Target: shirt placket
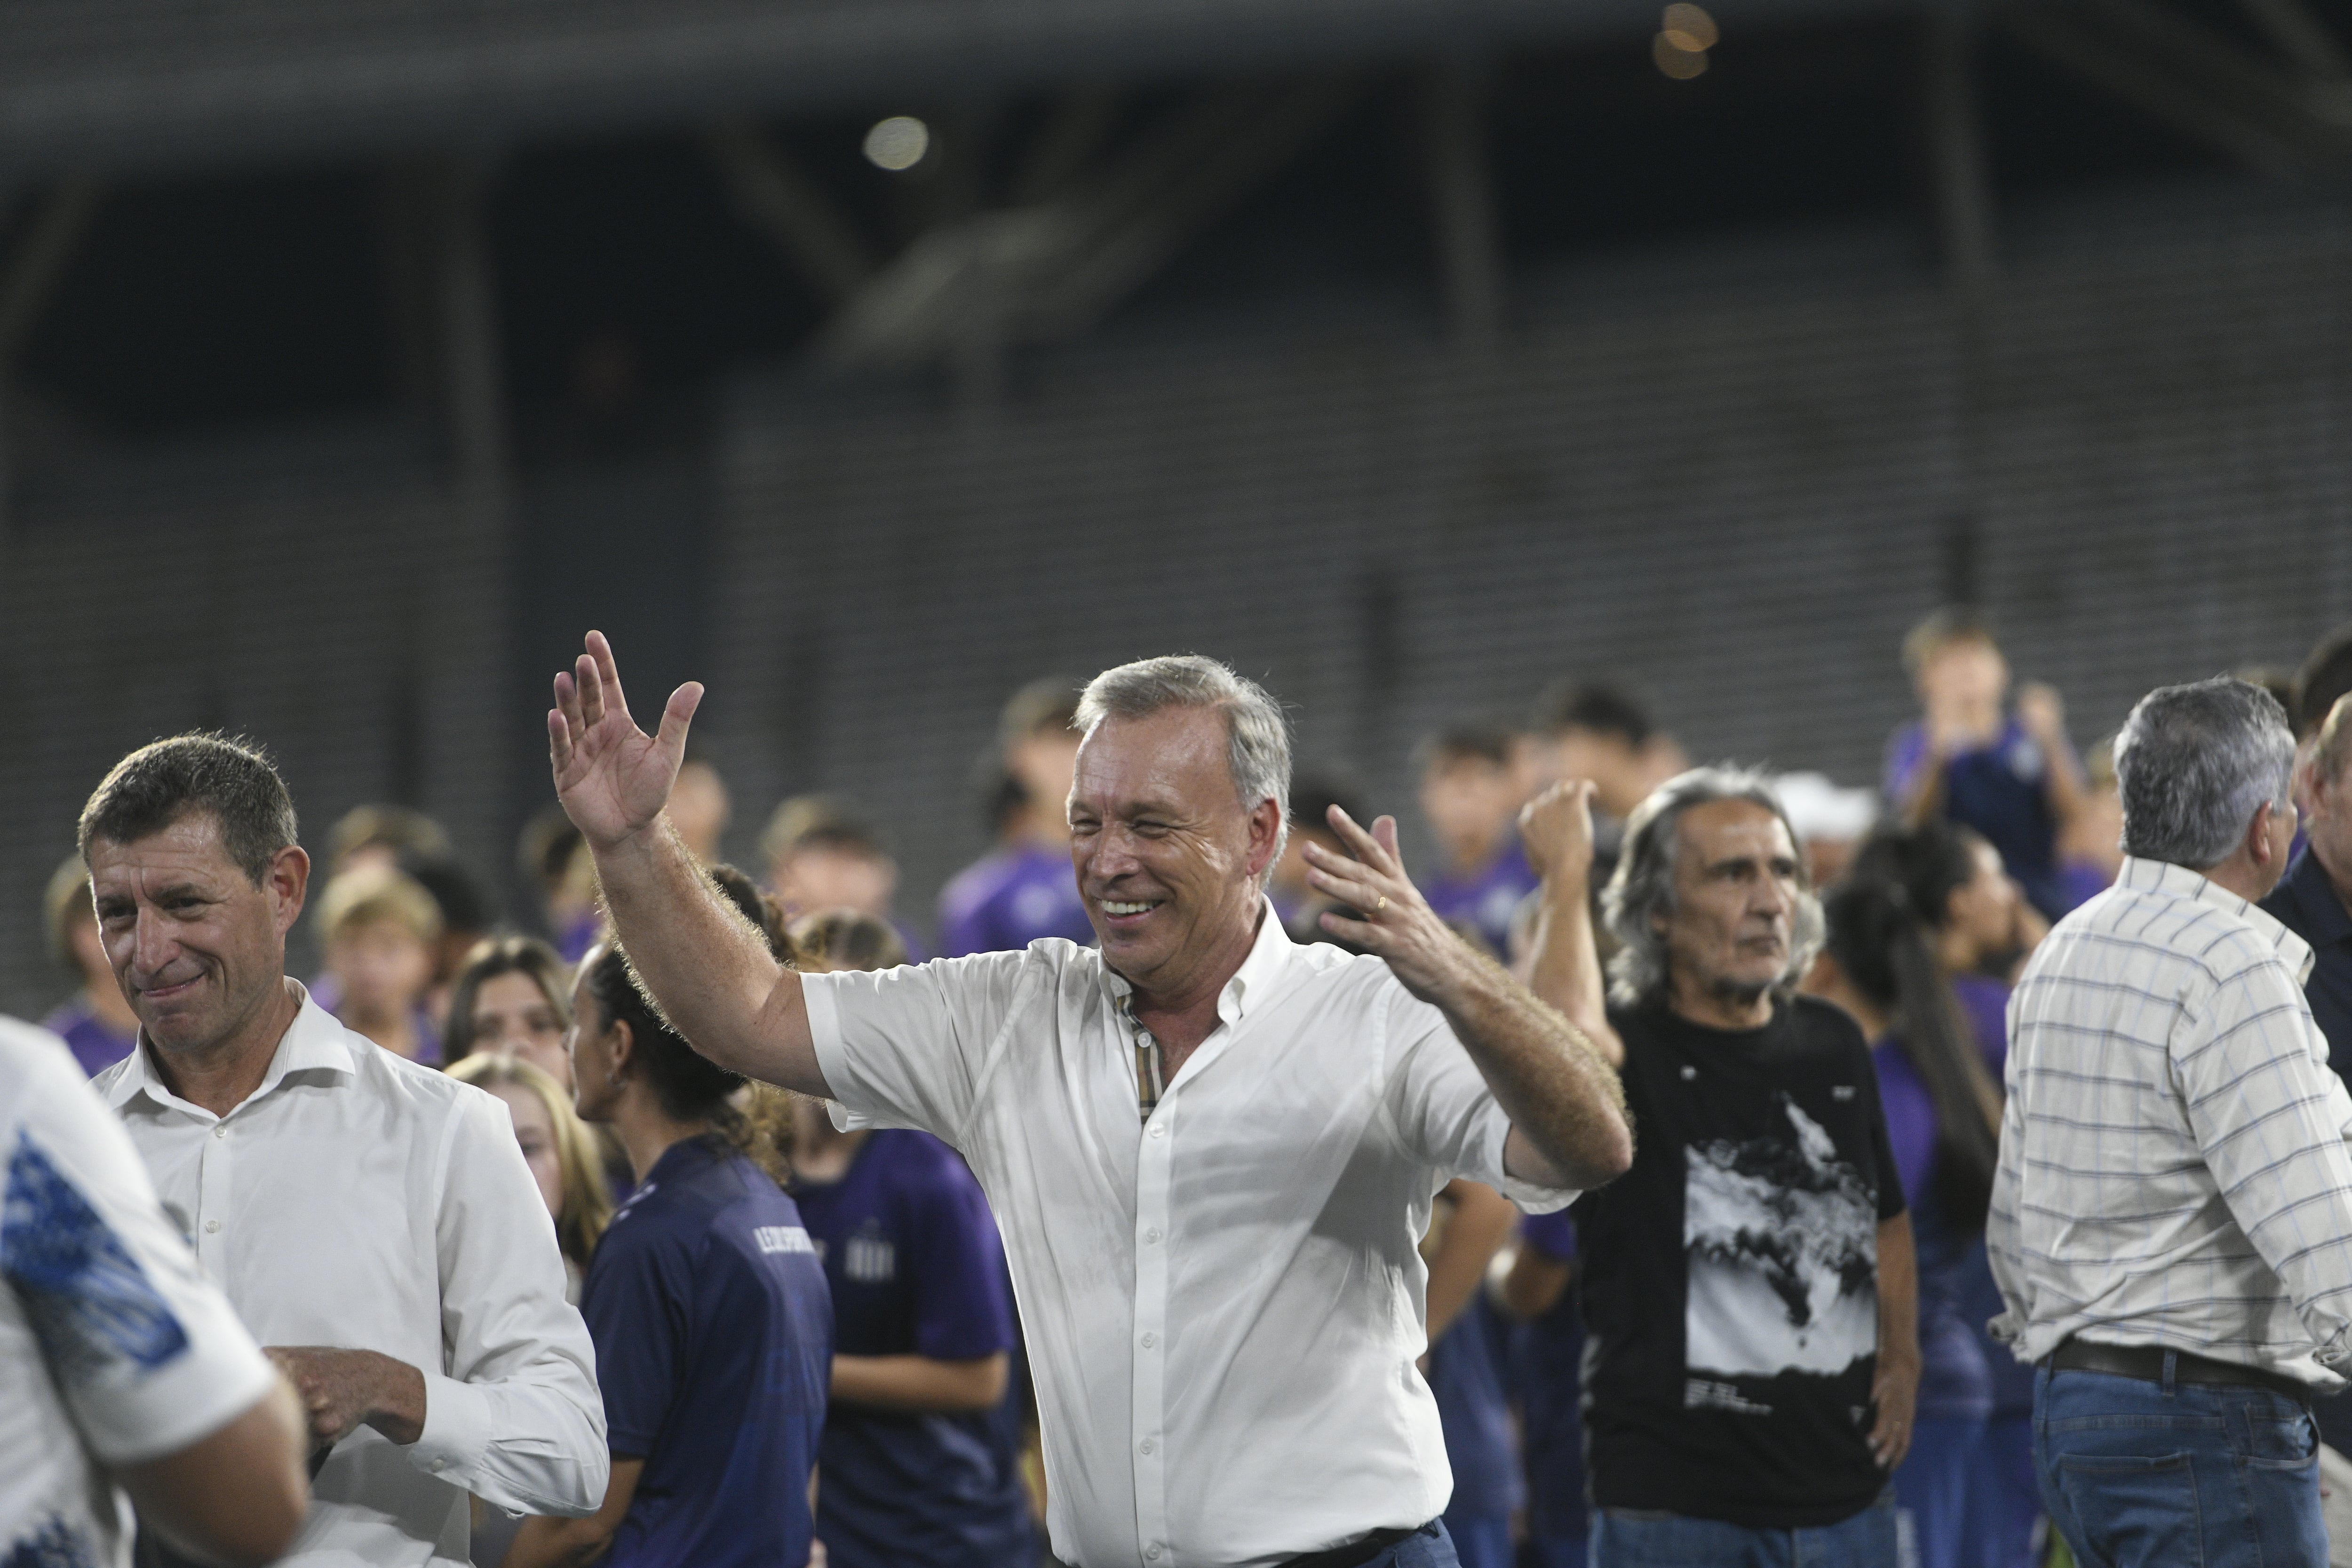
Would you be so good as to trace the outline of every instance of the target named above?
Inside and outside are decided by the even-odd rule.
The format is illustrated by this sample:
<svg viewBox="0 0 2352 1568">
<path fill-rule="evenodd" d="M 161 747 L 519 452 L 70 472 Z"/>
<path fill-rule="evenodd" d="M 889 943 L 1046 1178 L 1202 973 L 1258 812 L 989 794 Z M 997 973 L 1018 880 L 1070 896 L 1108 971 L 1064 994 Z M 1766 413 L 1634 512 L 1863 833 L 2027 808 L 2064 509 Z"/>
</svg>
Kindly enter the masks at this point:
<svg viewBox="0 0 2352 1568">
<path fill-rule="evenodd" d="M 1164 1356 L 1168 1321 L 1170 1207 L 1175 1111 L 1174 1097 L 1163 1094 L 1142 1127 L 1138 1171 L 1135 1243 L 1135 1302 L 1133 1319 L 1130 1457 L 1134 1477 L 1139 1548 L 1142 1560 L 1155 1568 L 1171 1568 L 1176 1560 L 1167 1528 L 1165 1479 Z M 1139 1057 L 1154 1044 L 1149 1033 L 1129 1018 Z"/>
<path fill-rule="evenodd" d="M 190 1217 L 195 1251 L 208 1276 L 217 1282 L 229 1279 L 226 1266 L 226 1224 L 232 1203 L 234 1147 L 236 1139 L 227 1120 L 215 1121 L 200 1142 L 195 1211 Z"/>
</svg>

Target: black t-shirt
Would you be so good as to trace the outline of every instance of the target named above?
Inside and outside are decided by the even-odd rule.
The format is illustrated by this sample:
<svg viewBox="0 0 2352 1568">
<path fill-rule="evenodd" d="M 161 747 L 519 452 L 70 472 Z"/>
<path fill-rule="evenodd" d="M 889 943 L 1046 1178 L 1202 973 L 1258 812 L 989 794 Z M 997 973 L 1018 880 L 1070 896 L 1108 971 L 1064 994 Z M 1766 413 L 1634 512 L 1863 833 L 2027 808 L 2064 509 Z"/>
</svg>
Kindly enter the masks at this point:
<svg viewBox="0 0 2352 1568">
<path fill-rule="evenodd" d="M 1577 1204 L 1582 1305 L 1588 1329 L 1585 1405 L 1591 1497 L 1599 1507 L 1664 1510 L 1758 1528 L 1794 1529 L 1834 1523 L 1868 1507 L 1887 1482 L 1867 1447 L 1877 1333 L 1876 1225 L 1905 1210 L 1867 1045 L 1848 1015 L 1822 1002 L 1800 997 L 1760 1030 L 1732 1032 L 1696 1026 L 1657 1006 L 1609 1015 L 1625 1047 L 1624 1084 L 1638 1148 L 1631 1172 Z"/>
</svg>

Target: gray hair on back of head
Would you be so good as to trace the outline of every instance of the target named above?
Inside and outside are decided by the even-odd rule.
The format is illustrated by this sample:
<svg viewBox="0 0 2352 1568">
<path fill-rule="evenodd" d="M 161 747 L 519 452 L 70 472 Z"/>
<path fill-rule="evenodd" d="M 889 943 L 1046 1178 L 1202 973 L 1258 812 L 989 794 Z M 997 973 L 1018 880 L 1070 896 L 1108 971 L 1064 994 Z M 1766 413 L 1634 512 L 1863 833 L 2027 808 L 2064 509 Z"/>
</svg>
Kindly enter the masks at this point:
<svg viewBox="0 0 2352 1568">
<path fill-rule="evenodd" d="M 1287 809 L 1291 779 L 1290 727 L 1281 706 L 1263 687 L 1218 660 L 1195 654 L 1154 657 L 1104 670 L 1087 684 L 1077 704 L 1075 728 L 1088 735 L 1107 718 L 1139 719 L 1171 708 L 1210 709 L 1221 713 L 1226 725 L 1228 767 L 1236 794 L 1245 812 L 1270 798 L 1284 814 L 1274 853 L 1261 879 L 1262 885 L 1271 878 L 1288 832 Z"/>
<path fill-rule="evenodd" d="M 1661 995 L 1668 979 L 1668 948 L 1656 919 L 1673 910 L 1679 819 L 1694 806 L 1729 799 L 1748 802 L 1769 810 L 1787 830 L 1798 854 L 1800 896 L 1791 921 L 1790 965 L 1771 992 L 1779 1002 L 1787 1003 L 1823 942 L 1824 924 L 1821 904 L 1805 875 L 1801 839 L 1765 773 L 1727 764 L 1693 768 L 1658 786 L 1628 816 L 1619 862 L 1601 896 L 1607 927 L 1622 945 L 1609 963 L 1611 1000 L 1627 1008 L 1650 1003 Z"/>
<path fill-rule="evenodd" d="M 2114 759 L 2123 815 L 2122 847 L 2127 855 L 2203 870 L 2229 858 L 2246 834 L 2256 811 L 2265 804 L 2282 807 L 2288 798 L 2296 746 L 2284 710 L 2268 690 L 2226 676 L 2152 690 L 2135 706 L 2115 742 Z"/>
</svg>

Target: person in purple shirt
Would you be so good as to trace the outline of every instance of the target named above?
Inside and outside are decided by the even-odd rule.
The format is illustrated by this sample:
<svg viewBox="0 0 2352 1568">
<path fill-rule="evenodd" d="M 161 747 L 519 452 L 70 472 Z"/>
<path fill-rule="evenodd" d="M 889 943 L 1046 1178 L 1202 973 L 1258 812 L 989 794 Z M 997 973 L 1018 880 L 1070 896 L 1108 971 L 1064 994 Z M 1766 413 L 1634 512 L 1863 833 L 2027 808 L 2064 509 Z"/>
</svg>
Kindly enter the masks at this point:
<svg viewBox="0 0 2352 1568">
<path fill-rule="evenodd" d="M 1502 1306 L 1517 1320 L 1509 1358 L 1510 1381 L 1518 1394 L 1526 1491 L 1526 1568 L 1586 1568 L 1589 1533 L 1580 1374 L 1585 1345 L 1584 1325 L 1570 1287 L 1576 1255 L 1576 1228 L 1571 1210 L 1522 1219 L 1519 1247 L 1501 1288 Z"/>
<path fill-rule="evenodd" d="M 1080 737 L 1072 728 L 1077 694 L 1075 683 L 1053 677 L 1024 687 L 1008 703 L 1000 723 L 1002 778 L 990 799 L 998 847 L 951 879 L 939 900 L 940 936 L 944 957 L 1022 949 L 1036 939 L 1054 936 L 1089 945 L 1095 938 L 1077 889 L 1070 856 L 1066 806 Z"/>
<path fill-rule="evenodd" d="M 1898 887 L 1992 1086 L 2002 1084 L 2007 1053 L 2008 979 L 2048 930 L 1989 843 L 1969 829 L 1933 821 L 1915 830 L 1881 829 L 1858 852 L 1851 881 Z M 1970 1247 L 1948 1284 L 1958 1294 L 1962 1320 L 1982 1351 L 1991 1394 L 1966 1518 L 1968 1562 L 1990 1568 L 2025 1568 L 2036 1560 L 2034 1542 L 2043 1509 L 2032 1457 L 2032 1371 L 1990 1338 L 1984 1326 L 2004 1310 L 1981 1245 Z M 1882 1075 L 1898 1081 L 1884 1089 L 1892 1129 L 1905 1067 L 1900 1061 Z"/>
<path fill-rule="evenodd" d="M 1966 848 L 1948 826 L 1937 825 L 1919 834 L 1883 836 L 1866 847 L 1854 874 L 1824 901 L 1827 944 L 1808 987 L 1852 1013 L 1870 1040 L 1891 1149 L 1912 1217 L 1917 1268 L 1917 1309 L 1922 1365 L 1914 1444 L 1894 1478 L 1899 1508 L 1912 1516 L 1916 1560 L 1924 1568 L 1974 1568 L 1969 1520 L 1980 1504 L 1985 1436 L 1996 1393 L 1985 1345 L 1969 1319 L 1973 1276 L 1984 1268 L 1983 1229 L 1997 1156 L 2000 1099 L 1936 956 L 1939 933 L 1905 882 L 1872 871 L 1921 868 L 1919 862 L 1941 848 L 1967 865 Z"/>
<path fill-rule="evenodd" d="M 1507 726 L 1490 721 L 1472 721 L 1448 727 L 1424 742 L 1419 750 L 1421 809 L 1445 861 L 1437 874 L 1422 879 L 1422 890 L 1432 910 L 1446 921 L 1475 930 L 1494 954 L 1507 952 L 1512 914 L 1539 882 L 1518 841 L 1515 824 L 1529 792 L 1518 735 Z"/>
<path fill-rule="evenodd" d="M 93 910 L 88 870 L 78 855 L 67 858 L 51 879 L 45 900 L 46 923 L 53 960 L 81 982 L 79 990 L 44 1018 L 41 1026 L 64 1039 L 87 1077 L 92 1076 L 127 1057 L 136 1044 L 139 1024 L 115 980 L 101 946 Z"/>
<path fill-rule="evenodd" d="M 954 1151 L 925 1132 L 898 1130 L 837 1131 L 817 1101 L 796 1100 L 793 1193 L 824 1264 L 838 1324 L 829 1406 L 820 1449 L 817 1531 L 833 1568 L 1031 1568 L 1037 1550 L 1019 1464 L 1020 1417 L 1010 1373 L 1018 1341 L 1003 1244 L 977 1181 Z M 814 973 L 890 968 L 906 960 L 889 926 L 871 916 L 843 910 L 799 921 L 791 931 L 798 967 Z"/>
<path fill-rule="evenodd" d="M 1941 817 L 1973 828 L 1993 845 L 2037 909 L 2054 919 L 2071 907 L 2058 862 L 2060 828 L 2081 811 L 2084 793 L 2081 767 L 2065 735 L 2062 703 L 2053 689 L 2034 683 L 2019 689 L 2014 713 L 2006 710 L 2011 672 L 1986 624 L 1968 612 L 1945 609 L 1929 617 L 1906 637 L 1903 652 L 1921 702 L 1924 716 L 1898 730 L 1888 743 L 1884 789 L 1900 821 L 1911 826 Z"/>
</svg>

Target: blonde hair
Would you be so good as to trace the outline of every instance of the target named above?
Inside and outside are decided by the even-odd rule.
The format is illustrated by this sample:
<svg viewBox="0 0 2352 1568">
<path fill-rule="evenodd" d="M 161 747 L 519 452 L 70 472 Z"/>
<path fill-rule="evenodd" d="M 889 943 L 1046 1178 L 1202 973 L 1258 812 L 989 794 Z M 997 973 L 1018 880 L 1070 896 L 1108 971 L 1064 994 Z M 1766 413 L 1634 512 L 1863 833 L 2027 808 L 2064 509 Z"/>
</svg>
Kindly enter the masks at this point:
<svg viewBox="0 0 2352 1568">
<path fill-rule="evenodd" d="M 442 934 L 443 918 L 433 898 L 419 882 L 394 868 L 364 867 L 333 876 L 320 898 L 319 918 L 322 937 L 331 942 L 356 926 L 386 921 L 403 926 L 428 947 Z"/>
<path fill-rule="evenodd" d="M 614 1210 L 596 1139 L 557 1082 L 542 1069 L 509 1055 L 483 1053 L 467 1057 L 446 1068 L 447 1077 L 481 1088 L 517 1087 L 529 1090 L 545 1105 L 552 1126 L 562 1194 L 562 1209 L 555 1220 L 560 1247 L 564 1257 L 584 1270 Z"/>
</svg>

